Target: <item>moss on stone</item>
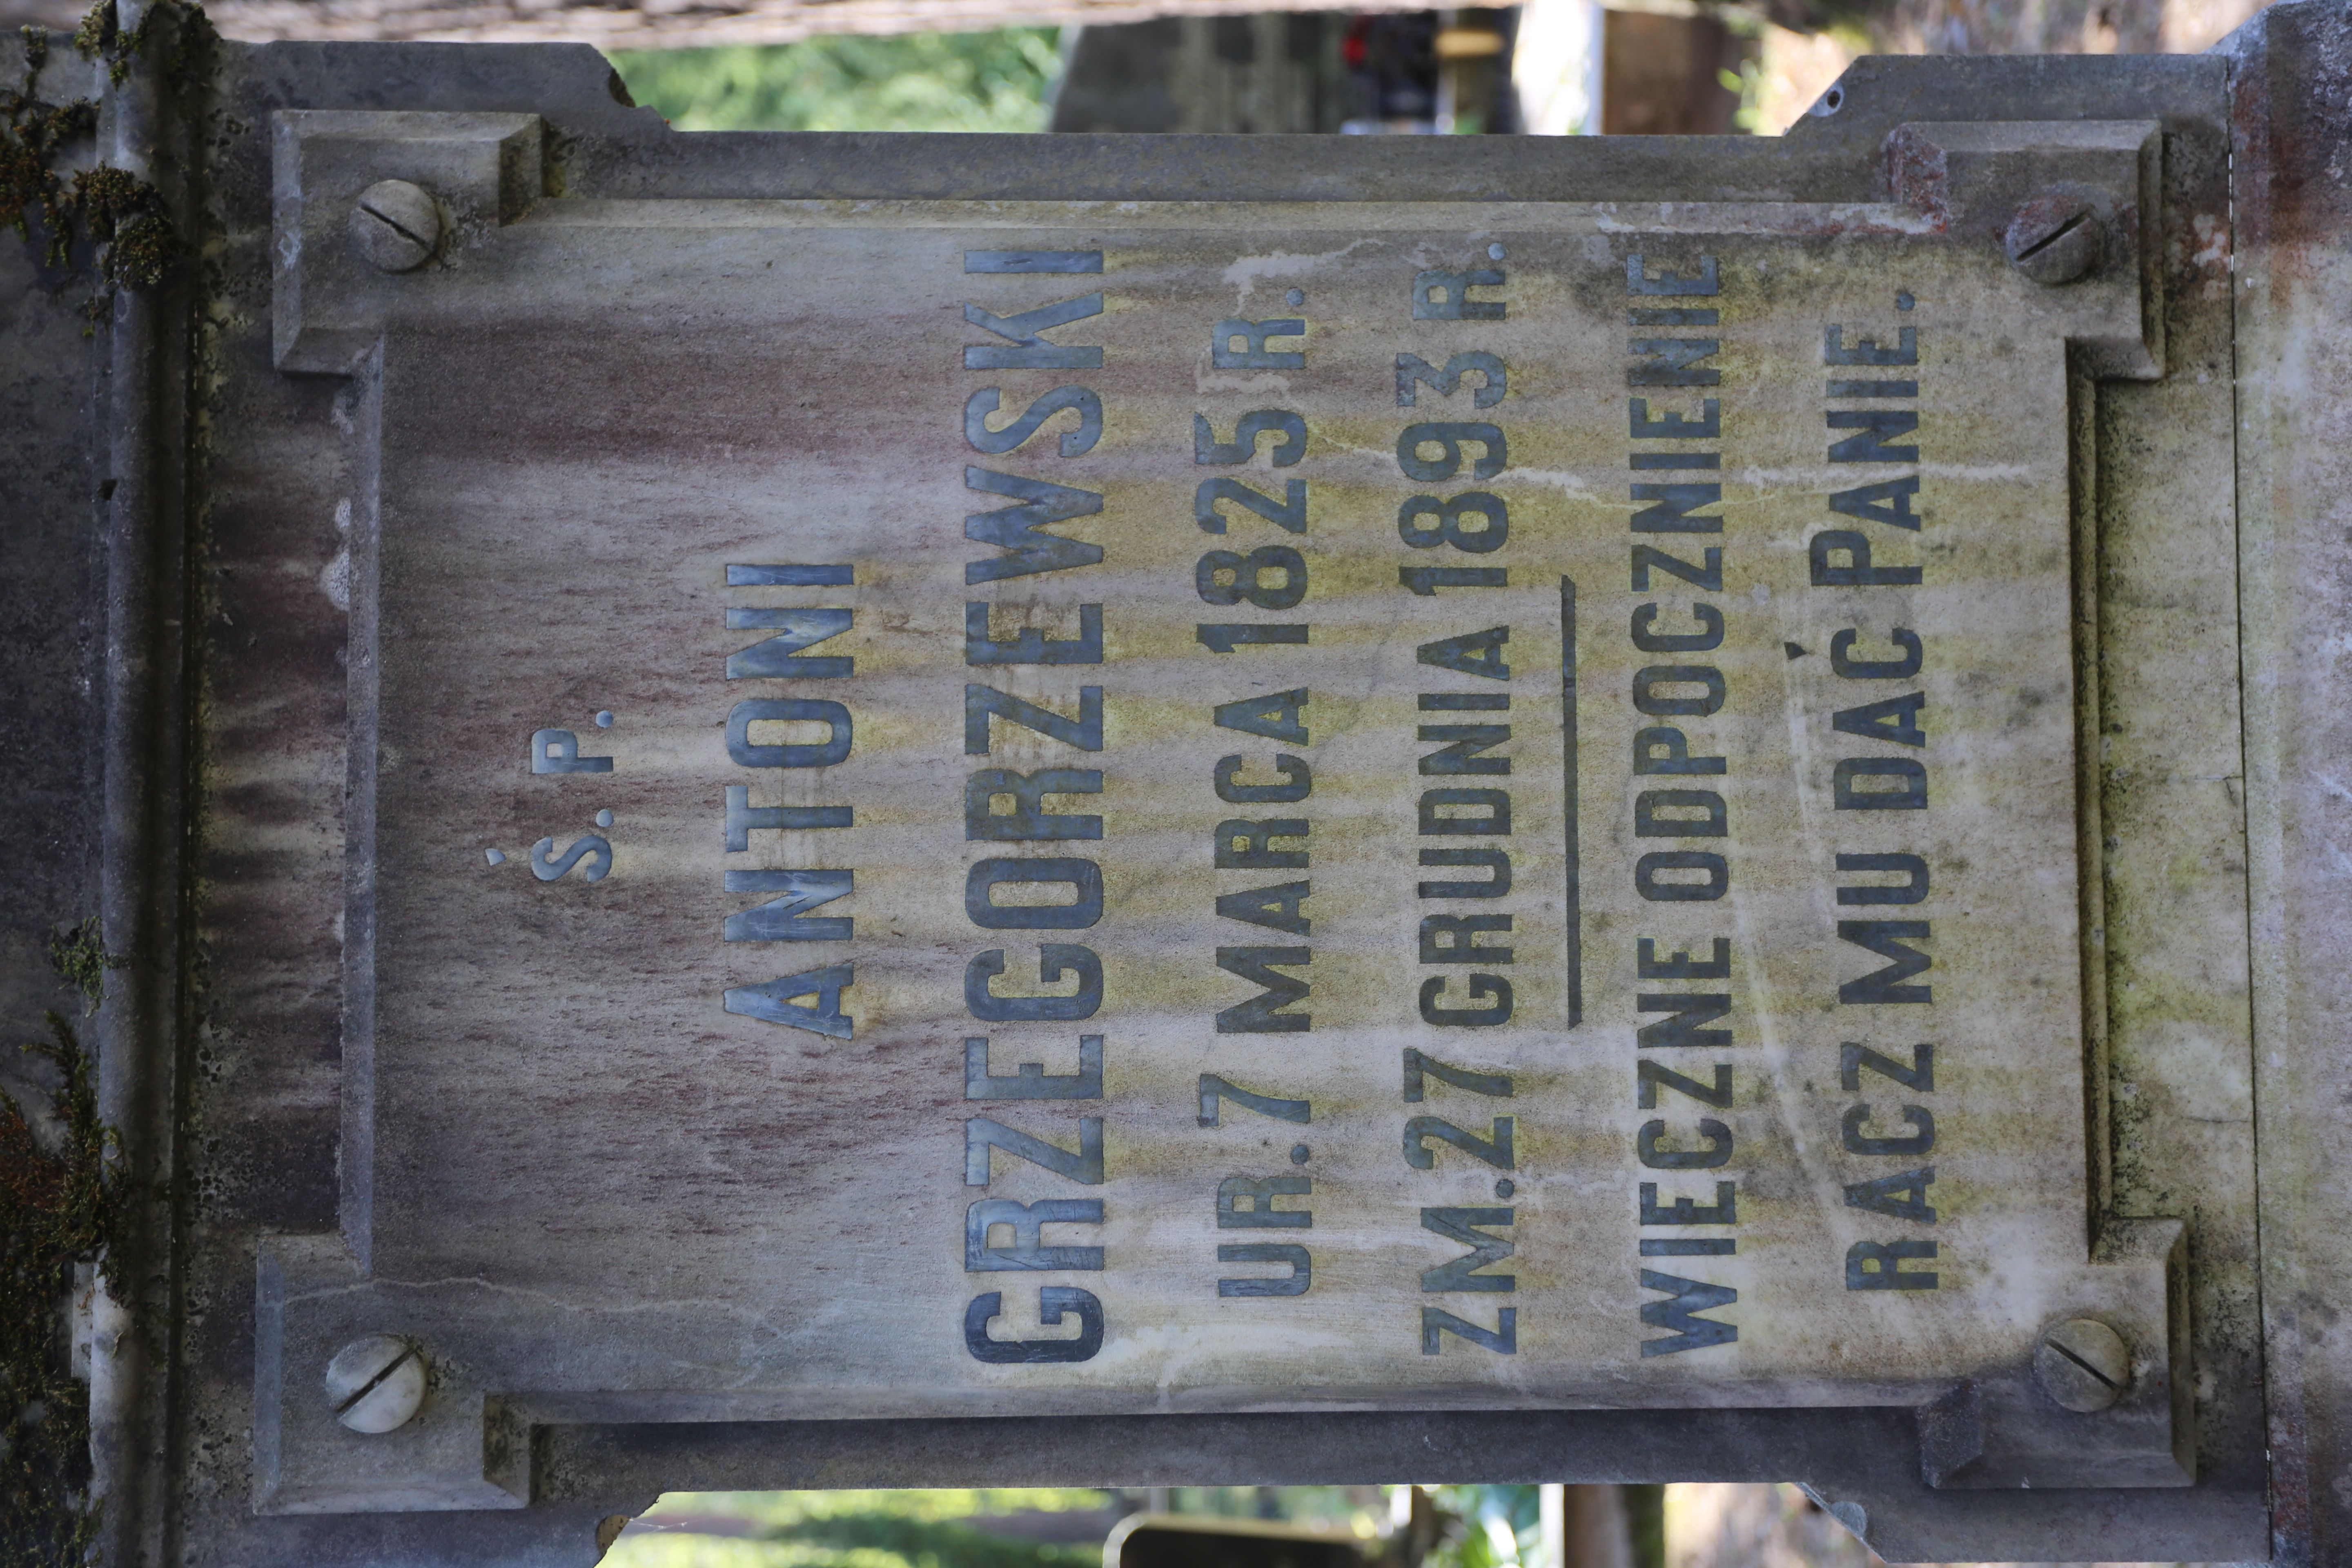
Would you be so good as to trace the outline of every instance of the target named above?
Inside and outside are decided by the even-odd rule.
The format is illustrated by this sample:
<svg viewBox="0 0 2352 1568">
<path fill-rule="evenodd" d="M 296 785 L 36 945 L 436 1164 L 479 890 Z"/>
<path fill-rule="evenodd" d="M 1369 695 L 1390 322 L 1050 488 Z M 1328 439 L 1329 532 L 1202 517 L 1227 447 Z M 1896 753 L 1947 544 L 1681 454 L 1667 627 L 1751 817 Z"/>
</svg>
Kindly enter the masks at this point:
<svg viewBox="0 0 2352 1568">
<path fill-rule="evenodd" d="M 53 166 L 62 146 L 95 130 L 97 107 L 87 99 L 54 105 L 35 98 L 39 68 L 46 57 L 46 40 L 36 46 L 34 29 L 26 30 L 26 86 L 24 91 L 0 90 L 0 214 L 20 235 L 26 231 L 27 213 L 37 205 L 49 237 L 48 259 L 52 265 L 65 265 L 73 234 L 67 205 L 71 193 Z"/>
<path fill-rule="evenodd" d="M 184 250 L 157 189 L 127 172 L 101 163 L 67 178 L 57 169 L 62 148 L 96 130 L 97 108 L 89 99 L 52 104 L 37 97 L 38 77 L 47 53 L 47 35 L 30 26 L 23 30 L 25 75 L 22 90 L 0 89 L 0 220 L 23 235 L 35 207 L 47 237 L 47 261 L 55 268 L 70 265 L 77 237 L 96 247 L 95 268 L 106 288 L 152 288 L 163 281 Z M 169 0 L 150 7 L 129 35 L 119 29 L 112 0 L 100 0 L 74 36 L 74 46 L 85 58 L 106 60 L 112 81 L 121 83 Z M 179 44 L 168 75 L 183 79 L 189 58 L 208 58 L 213 29 L 197 7 L 170 5 L 180 17 Z"/>
<path fill-rule="evenodd" d="M 126 79 L 132 61 L 142 52 L 163 5 L 160 1 L 142 11 L 138 26 L 127 34 L 121 30 L 114 0 L 98 0 L 85 15 L 73 36 L 74 47 L 85 59 L 107 61 L 110 82 L 119 86 Z"/>
<path fill-rule="evenodd" d="M 49 957 L 58 973 L 82 991 L 91 1013 L 102 1002 L 105 970 L 122 968 L 128 960 L 105 953 L 98 919 L 92 916 L 75 928 L 53 928 L 49 941 Z"/>
<path fill-rule="evenodd" d="M 62 1016 L 48 1015 L 50 1037 L 20 1047 L 48 1059 L 60 1079 L 51 1100 L 63 1136 L 44 1141 L 14 1099 L 0 1093 L 0 1568 L 58 1568 L 83 1563 L 95 1534 L 96 1510 L 90 1494 L 89 1386 L 74 1374 L 59 1310 L 74 1289 L 95 1289 L 121 1208 L 111 1165 L 116 1139 L 99 1116 L 91 1064 Z"/>
<path fill-rule="evenodd" d="M 152 288 L 162 283 L 178 249 L 177 240 L 156 188 L 123 171 L 103 164 L 74 175 L 69 198 L 92 239 L 104 247 L 98 262 L 101 277 L 110 285 Z"/>
<path fill-rule="evenodd" d="M 98 0 L 81 19 L 71 39 L 74 47 L 85 59 L 95 59 L 111 43 L 117 33 L 117 21 L 112 0 Z"/>
</svg>

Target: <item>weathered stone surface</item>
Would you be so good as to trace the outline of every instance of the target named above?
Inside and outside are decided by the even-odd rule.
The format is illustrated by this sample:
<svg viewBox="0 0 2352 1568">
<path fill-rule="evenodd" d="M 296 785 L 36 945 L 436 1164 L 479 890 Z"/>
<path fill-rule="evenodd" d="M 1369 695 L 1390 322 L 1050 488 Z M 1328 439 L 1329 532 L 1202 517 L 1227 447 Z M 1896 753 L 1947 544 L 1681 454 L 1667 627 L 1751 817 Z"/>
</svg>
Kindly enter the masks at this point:
<svg viewBox="0 0 2352 1568">
<path fill-rule="evenodd" d="M 1894 1556 L 2256 1555 L 2265 1511 L 2255 1267 L 2313 1268 L 2255 1245 L 2234 598 L 2229 201 L 2218 62 L 1860 63 L 1831 114 L 1780 144 L 1244 142 L 1237 139 L 683 139 L 614 102 L 593 55 L 272 48 L 226 54 L 207 315 L 193 872 L 187 984 L 175 1460 L 144 1519 L 237 1562 L 585 1557 L 593 1522 L 663 1486 L 1799 1477 Z M 341 1427 L 320 1379 L 340 1348 L 378 1332 L 417 1343 L 436 1382 L 416 1418 L 381 1435 Z M 1068 926 L 975 921 L 970 868 L 1044 858 L 1099 868 L 1100 915 Z M 2087 1316 L 2131 1345 L 2129 1384 L 2105 1411 L 2062 1411 L 2032 1381 L 2045 1328 Z M 2094 277 L 2044 288 L 2001 254 L 2018 209 L 2053 194 L 2102 226 Z M 443 230 L 428 264 L 388 274 L 352 247 L 351 204 L 383 179 L 426 191 Z M 852 930 L 803 942 L 723 939 L 792 872 Z M 1064 1018 L 986 1016 L 1038 986 L 1047 942 L 1099 961 L 1101 1000 Z M 1840 762 L 1919 763 L 1924 810 L 1839 809 Z M 1655 852 L 1723 857 L 1722 898 L 1643 899 L 1638 865 Z M 1510 833 L 1422 832 L 1430 789 L 1509 792 Z M 1313 1225 L 1219 1226 L 1229 1178 L 1312 1180 L 1277 1203 Z M 840 757 L 761 755 L 836 732 L 739 702 L 838 701 L 853 732 Z M 967 1258 L 972 1204 L 1068 1202 L 1035 1242 L 994 1228 Z M 1024 631 L 1082 641 L 1099 605 L 1099 660 L 981 664 Z M 1233 1245 L 1306 1248 L 1303 1294 L 1219 1295 L 1290 1261 L 1216 1256 Z M 1839 889 L 1910 880 L 1838 854 L 1919 856 L 1917 903 L 1840 903 Z M 1723 773 L 1635 773 L 1636 731 L 1665 728 Z M 1057 570 L 997 574 L 1022 541 L 991 512 L 1029 502 L 1063 510 L 1029 546 Z M 1497 548 L 1423 509 L 1469 489 L 1510 509 Z M 851 826 L 726 828 L 728 790 L 749 809 L 849 807 Z M 1709 1205 L 1732 1183 L 1737 1220 L 1642 1224 L 1641 1188 Z M 1215 764 L 1264 789 L 1285 754 L 1313 770 L 1301 799 L 1218 797 Z M 1077 1153 L 1039 1164 L 966 1142 L 975 1117 Z M 1423 849 L 1507 849 L 1507 896 L 1419 888 L 1496 873 Z M 1100 1098 L 966 1098 L 1085 1072 L 1101 1037 Z M 1088 271 L 968 270 L 967 253 L 1067 251 Z M 1297 415 L 1294 444 L 1219 453 L 1253 411 Z M 1221 823 L 1298 819 L 1247 856 L 1215 864 Z M 1199 1121 L 1204 1073 L 1271 1100 Z M 1253 605 L 1212 552 L 1297 550 L 1265 556 Z M 782 633 L 816 668 L 727 661 Z M 1935 1290 L 1864 1289 L 1891 1264 L 1937 1277 Z M 775 564 L 846 568 L 793 584 L 728 573 Z M 1405 1077 L 1406 1051 L 1496 1081 Z"/>
<path fill-rule="evenodd" d="M 2340 84 L 2352 43 L 2342 11 L 2298 5 L 2233 38 L 2233 152 L 2243 174 L 2242 281 L 2234 291 L 2241 353 L 2255 356 L 2241 384 L 2238 481 L 2246 648 L 2247 830 L 2252 893 L 2252 965 L 2258 1040 L 2253 1090 L 2259 1108 L 2266 1374 L 2277 1491 L 2274 1539 L 2280 1561 L 2325 1563 L 2352 1549 L 2352 1516 L 2342 1493 L 2352 1442 L 2345 1422 L 2349 1342 L 2337 1301 L 2352 1269 L 2342 1231 L 2346 1146 L 2337 1097 L 2346 1045 L 2337 1016 L 2348 919 L 2340 859 L 2346 832 L 2340 597 L 2344 592 L 2346 374 L 2341 348 L 2352 283 L 2336 234 L 2347 216 L 2341 175 L 2346 139 Z"/>
<path fill-rule="evenodd" d="M 279 363 L 361 377 L 367 489 L 352 510 L 353 744 L 341 1236 L 268 1251 L 261 1358 L 292 1366 L 372 1328 L 464 1346 L 424 1470 L 339 1459 L 318 1411 L 265 1410 L 267 1508 L 476 1507 L 530 1489 L 470 1458 L 483 1422 L 1366 1407 L 1888 1403 L 1934 1407 L 1927 1474 L 1942 1486 L 2185 1485 L 2195 1470 L 2172 1296 L 2178 1226 L 2085 1235 L 2069 352 L 2116 374 L 2158 373 L 2165 281 L 2147 250 L 2155 127 L 1913 124 L 1895 135 L 1895 203 L 1239 205 L 539 198 L 534 163 L 465 152 L 528 135 L 509 115 L 289 113 L 276 122 Z M 2094 1451 L 2034 1402 L 2027 1371 L 2042 1325 L 2094 1313 L 2133 1345 L 2131 1389 Z M 368 187 L 442 166 L 462 238 L 414 275 L 362 266 L 337 219 Z M 2007 265 L 2000 237 L 2059 174 L 2103 260 L 2090 279 L 2053 289 Z M 588 1315 L 560 1353 L 494 1304 L 517 1290 Z"/>
<path fill-rule="evenodd" d="M 471 1277 L 597 1305 L 688 1295 L 661 1388 L 746 1389 L 712 1405 L 852 1411 L 1192 1407 L 1401 1398 L 1427 1386 L 1508 1401 L 1817 1397 L 1823 1379 L 1885 1395 L 2008 1359 L 2084 1284 L 2063 341 L 2086 300 L 2034 289 L 1990 258 L 1914 243 L 1902 212 L 1800 215 L 1682 212 L 1667 233 L 1611 235 L 1590 211 L 1132 212 L 554 205 L 398 312 L 384 345 L 376 598 L 376 836 L 360 874 L 373 895 L 374 1184 L 365 1228 L 381 1279 Z M 1105 1219 L 1048 1241 L 1101 1247 L 1104 1271 L 1045 1276 L 1102 1299 L 1101 1353 L 1055 1366 L 987 1366 L 965 1344 L 964 1307 L 985 1289 L 1034 1282 L 964 1271 L 967 1205 L 1003 1199 L 1101 1203 Z M 1099 953 L 1099 1002 L 1050 1022 L 986 1023 L 968 1003 L 978 954 L 1001 952 L 1005 993 L 1029 994 L 1040 942 Z M 1423 1205 L 1500 1206 L 1515 1290 L 1428 1297 L 1423 1277 L 1462 1248 L 1422 1234 Z M 964 306 L 1006 317 L 1099 290 L 1102 310 L 1045 334 L 1101 369 L 965 371 L 994 350 Z M 1054 445 L 1069 414 L 1000 458 L 965 442 L 967 397 L 991 387 L 1015 411 L 1061 384 L 1099 398 L 1101 429 Z M 1726 1287 L 1721 1348 L 1643 1356 L 1642 1268 Z M 992 1070 L 1076 1071 L 1079 1033 L 1101 1037 L 1104 1089 L 1083 1103 L 971 1104 L 964 1037 L 988 1036 Z M 966 1129 L 987 1114 L 1067 1146 L 1098 1116 L 1099 1182 L 1007 1161 L 967 1187 Z M 1101 886 L 1082 914 L 973 912 L 972 869 L 1042 861 Z M 782 941 L 719 940 L 786 868 L 854 872 L 854 889 Z M 1012 576 L 981 515 L 1063 485 L 1064 569 Z M 1315 1285 L 1299 1299 L 1219 1298 L 1217 1245 L 1305 1244 Z M 1310 1180 L 1313 1229 L 1219 1217 L 1218 1183 L 1237 1173 Z M 1304 450 L 1203 465 L 1194 434 L 1271 407 L 1304 420 Z M 1515 1309 L 1517 1353 L 1423 1353 L 1423 1308 Z M 1294 313 L 1298 369 L 1216 369 L 1215 323 Z M 1485 266 L 1501 321 L 1414 321 L 1415 277 Z M 1850 1247 L 1932 1241 L 1935 1290 L 1848 1289 Z M 1511 1121 L 1514 1152 L 1478 1159 L 1399 1144 L 1412 1116 Z M 834 606 L 800 676 L 726 675 L 795 610 Z M 1508 395 L 1474 407 L 1478 373 L 1399 407 L 1399 355 L 1437 365 L 1489 353 Z M 1311 1125 L 1195 1113 L 1202 1074 L 1313 1106 Z M 1193 519 L 1219 479 L 1307 497 L 1297 534 L 1228 502 L 1214 538 Z M 1097 744 L 978 718 L 967 686 L 1100 721 Z M 1510 509 L 1500 547 L 1399 508 L 1474 489 Z M 1508 1100 L 1442 1089 L 1400 1099 L 1403 1051 L 1512 1079 Z M 1076 769 L 1037 823 L 973 806 L 1011 770 Z M 729 791 L 753 808 L 846 809 L 856 826 L 727 839 Z M 1100 275 L 970 276 L 966 258 L 1013 247 L 1098 257 Z M 1637 1225 L 1639 1182 L 1709 1205 L 1729 1181 L 1735 1226 Z M 835 965 L 835 998 L 755 1017 L 752 988 Z M 1099 658 L 1053 665 L 1007 657 L 1022 627 L 1063 639 L 1098 621 Z M 1273 608 L 1218 607 L 1217 561 L 1255 550 Z M 1876 462 L 1827 462 L 1834 418 L 1889 413 Z M 1720 1108 L 1635 1087 L 1640 1060 L 1734 1086 Z M 1843 1039 L 1937 1069 L 1838 1086 Z M 1281 754 L 1312 769 L 1312 794 L 1213 788 L 1223 755 L 1264 790 Z M 1639 377 L 1631 398 L 1719 437 L 1629 440 L 1627 381 Z M 533 773 L 533 734 L 555 729 L 606 769 Z M 767 562 L 839 564 L 826 586 L 729 586 Z M 635 280 L 581 337 L 569 279 Z M 1707 486 L 1684 494 L 1629 534 L 1628 481 Z M 1629 293 L 1628 265 L 1720 278 L 1708 291 Z M 1693 1236 L 1738 1256 L 1644 1264 L 1634 1244 Z M 824 729 L 751 728 L 786 702 L 842 705 Z M 1507 897 L 1415 898 L 1420 882 L 1509 877 Z M 1840 1118 L 1881 1100 L 1867 1134 L 1905 1151 L 1856 1158 Z M 1696 371 L 1624 351 L 1626 335 L 1696 344 Z M 1919 1186 L 1850 1207 L 1846 1184 L 1931 1169 Z M 1214 847 L 1234 819 L 1300 824 L 1280 841 Z M 827 742 L 837 763 L 780 768 L 756 747 Z M 1633 329 L 1629 310 L 1719 312 L 1718 326 Z M 1823 366 L 1827 327 L 1895 367 Z M 1416 595 L 1397 578 L 1433 567 L 1500 578 Z M 1923 870 L 1839 874 L 1839 854 L 1913 855 Z M 1824 399 L 1824 380 L 1867 375 L 1911 395 Z M 1486 869 L 1431 869 L 1428 849 L 1500 850 Z M 1299 999 L 1250 1016 L 1251 997 L 1289 978 Z"/>
</svg>

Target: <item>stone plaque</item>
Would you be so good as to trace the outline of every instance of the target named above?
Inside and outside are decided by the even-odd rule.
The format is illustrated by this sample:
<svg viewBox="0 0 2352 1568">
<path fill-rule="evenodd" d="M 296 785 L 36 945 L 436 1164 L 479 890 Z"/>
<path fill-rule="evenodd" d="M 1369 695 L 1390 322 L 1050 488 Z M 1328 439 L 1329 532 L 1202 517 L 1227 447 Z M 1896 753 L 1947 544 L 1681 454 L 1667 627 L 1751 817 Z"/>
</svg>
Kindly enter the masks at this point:
<svg viewBox="0 0 2352 1568">
<path fill-rule="evenodd" d="M 529 350 L 541 385 L 518 399 L 516 329 L 460 316 L 387 343 L 376 679 L 373 1259 L 397 1275 L 519 1277 L 594 1301 L 622 1275 L 708 1303 L 676 1312 L 681 1385 L 804 1411 L 1139 1410 L 1328 1400 L 1772 1400 L 1949 1376 L 2037 1326 L 2079 1284 L 2083 1166 L 2063 350 L 2021 279 L 1992 291 L 1905 248 L 1905 214 L 1855 214 L 1841 245 L 1791 249 L 1708 215 L 1626 236 L 1586 212 L 1094 213 L 908 205 L 877 215 L 803 208 L 516 236 L 623 277 L 686 242 L 700 274 L 692 312 L 621 291 L 591 336 Z"/>
<path fill-rule="evenodd" d="M 108 1563 L 577 1564 L 664 1489 L 1796 1480 L 1887 1561 L 2335 1561 L 2346 1555 L 2341 1075 L 2341 104 L 2352 26 L 2338 0 L 2281 0 L 2220 57 L 1860 59 L 1785 138 L 681 136 L 635 107 L 590 48 L 208 44 L 160 5 L 88 68 L 99 137 L 56 149 L 147 182 L 111 242 L 164 267 L 160 287 L 0 248 L 9 560 L 3 945 L 18 1040 L 56 1006 L 118 1150 L 104 1259 L 53 1342 L 89 1368 L 91 1526 Z M 26 65 L 28 103 L 80 92 L 62 42 Z M 21 1062 L 0 1088 L 34 1122 L 48 1098 Z M 81 965 L 95 1011 L 46 966 L 68 935 Z"/>
<path fill-rule="evenodd" d="M 264 1434 L 268 1508 L 501 1507 L 528 1492 L 497 1460 L 499 1423 L 1354 1410 L 1927 1405 L 1937 1484 L 2178 1484 L 2166 1279 L 2178 1223 L 2087 1225 L 2073 396 L 2086 366 L 2145 374 L 2137 199 L 2155 157 L 2150 126 L 1977 127 L 1906 126 L 1907 199 L 1873 204 L 1307 203 L 511 199 L 539 140 L 528 115 L 281 115 L 280 363 L 353 374 L 373 470 L 351 537 L 352 759 L 341 1237 L 271 1242 L 262 1257 L 265 1358 L 391 1330 L 452 1345 L 436 1457 L 353 1478 L 330 1441 Z M 2079 219 L 2105 270 L 2062 289 L 1951 233 L 2037 157 L 2103 181 Z M 2046 1325 L 2090 1314 L 2137 1347 L 2106 1449 L 2080 1455 L 2020 1373 Z M 419 272 L 342 235 L 338 180 L 373 211 L 438 203 L 455 248 Z"/>
</svg>

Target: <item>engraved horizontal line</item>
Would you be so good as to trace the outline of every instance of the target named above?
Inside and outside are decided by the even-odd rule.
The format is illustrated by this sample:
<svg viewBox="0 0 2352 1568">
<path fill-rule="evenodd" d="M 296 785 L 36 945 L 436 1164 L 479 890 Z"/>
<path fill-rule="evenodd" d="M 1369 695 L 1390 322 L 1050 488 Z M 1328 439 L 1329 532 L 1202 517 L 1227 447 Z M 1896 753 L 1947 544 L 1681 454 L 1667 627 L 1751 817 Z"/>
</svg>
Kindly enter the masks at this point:
<svg viewBox="0 0 2352 1568">
<path fill-rule="evenodd" d="M 1264 223 L 1267 203 L 1055 197 L 1008 201 L 769 197 L 572 198 L 539 204 L 509 228 L 520 231 L 577 227 L 926 229 L 1033 234 L 1041 227 L 1066 229 L 1088 220 L 1132 232 L 1181 231 L 1209 222 Z M 1282 226 L 1290 234 L 1328 233 L 1357 245 L 1365 232 L 1423 234 L 1435 227 L 1516 226 L 1532 235 L 1655 235 L 1790 237 L 1814 242 L 1855 236 L 1934 235 L 1935 221 L 1906 206 L 1866 203 L 1768 202 L 1628 204 L 1638 216 L 1620 216 L 1613 204 L 1398 200 L 1349 201 L 1311 200 L 1282 204 Z"/>
</svg>

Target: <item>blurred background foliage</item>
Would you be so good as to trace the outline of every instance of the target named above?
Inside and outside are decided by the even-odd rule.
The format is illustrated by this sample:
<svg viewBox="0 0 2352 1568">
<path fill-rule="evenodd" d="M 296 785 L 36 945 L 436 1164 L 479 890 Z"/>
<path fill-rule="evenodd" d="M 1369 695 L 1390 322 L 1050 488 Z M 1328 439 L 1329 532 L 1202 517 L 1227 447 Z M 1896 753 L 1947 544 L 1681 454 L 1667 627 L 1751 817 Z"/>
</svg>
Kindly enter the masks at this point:
<svg viewBox="0 0 2352 1568">
<path fill-rule="evenodd" d="M 1426 1568 L 1494 1568 L 1538 1563 L 1540 1488 L 1531 1485 L 1465 1485 L 1430 1488 L 1431 1500 L 1442 1517 L 1453 1521 L 1433 1552 L 1423 1561 Z"/>
<path fill-rule="evenodd" d="M 1276 1521 L 1348 1534 L 1364 1543 L 1369 1559 L 1388 1559 L 1382 1548 L 1405 1512 L 1406 1487 L 1170 1488 L 1159 1493 L 1062 1489 L 670 1494 L 623 1531 L 604 1560 L 604 1568 L 1090 1568 L 1102 1561 L 1102 1541 L 1122 1516 L 1152 1508 L 1192 1516 Z M 1440 1532 L 1419 1568 L 1538 1568 L 1541 1562 L 1539 1488 L 1472 1485 L 1425 1488 Z M 1634 1553 L 1638 1565 L 1660 1561 L 1654 1544 Z"/>
<path fill-rule="evenodd" d="M 1101 1540 L 1116 1515 L 1110 1494 L 1086 1489 L 982 1489 L 805 1491 L 669 1494 L 624 1532 L 604 1559 L 604 1568 L 1088 1568 L 1101 1562 Z M 1069 1542 L 996 1532 L 989 1527 L 1073 1515 Z"/>
<path fill-rule="evenodd" d="M 987 32 L 884 36 L 831 35 L 782 45 L 617 52 L 610 56 L 637 105 L 653 108 L 680 131 L 862 131 L 1031 132 L 1044 130 L 1052 84 L 1058 71 L 1057 27 L 1010 27 Z"/>
</svg>

